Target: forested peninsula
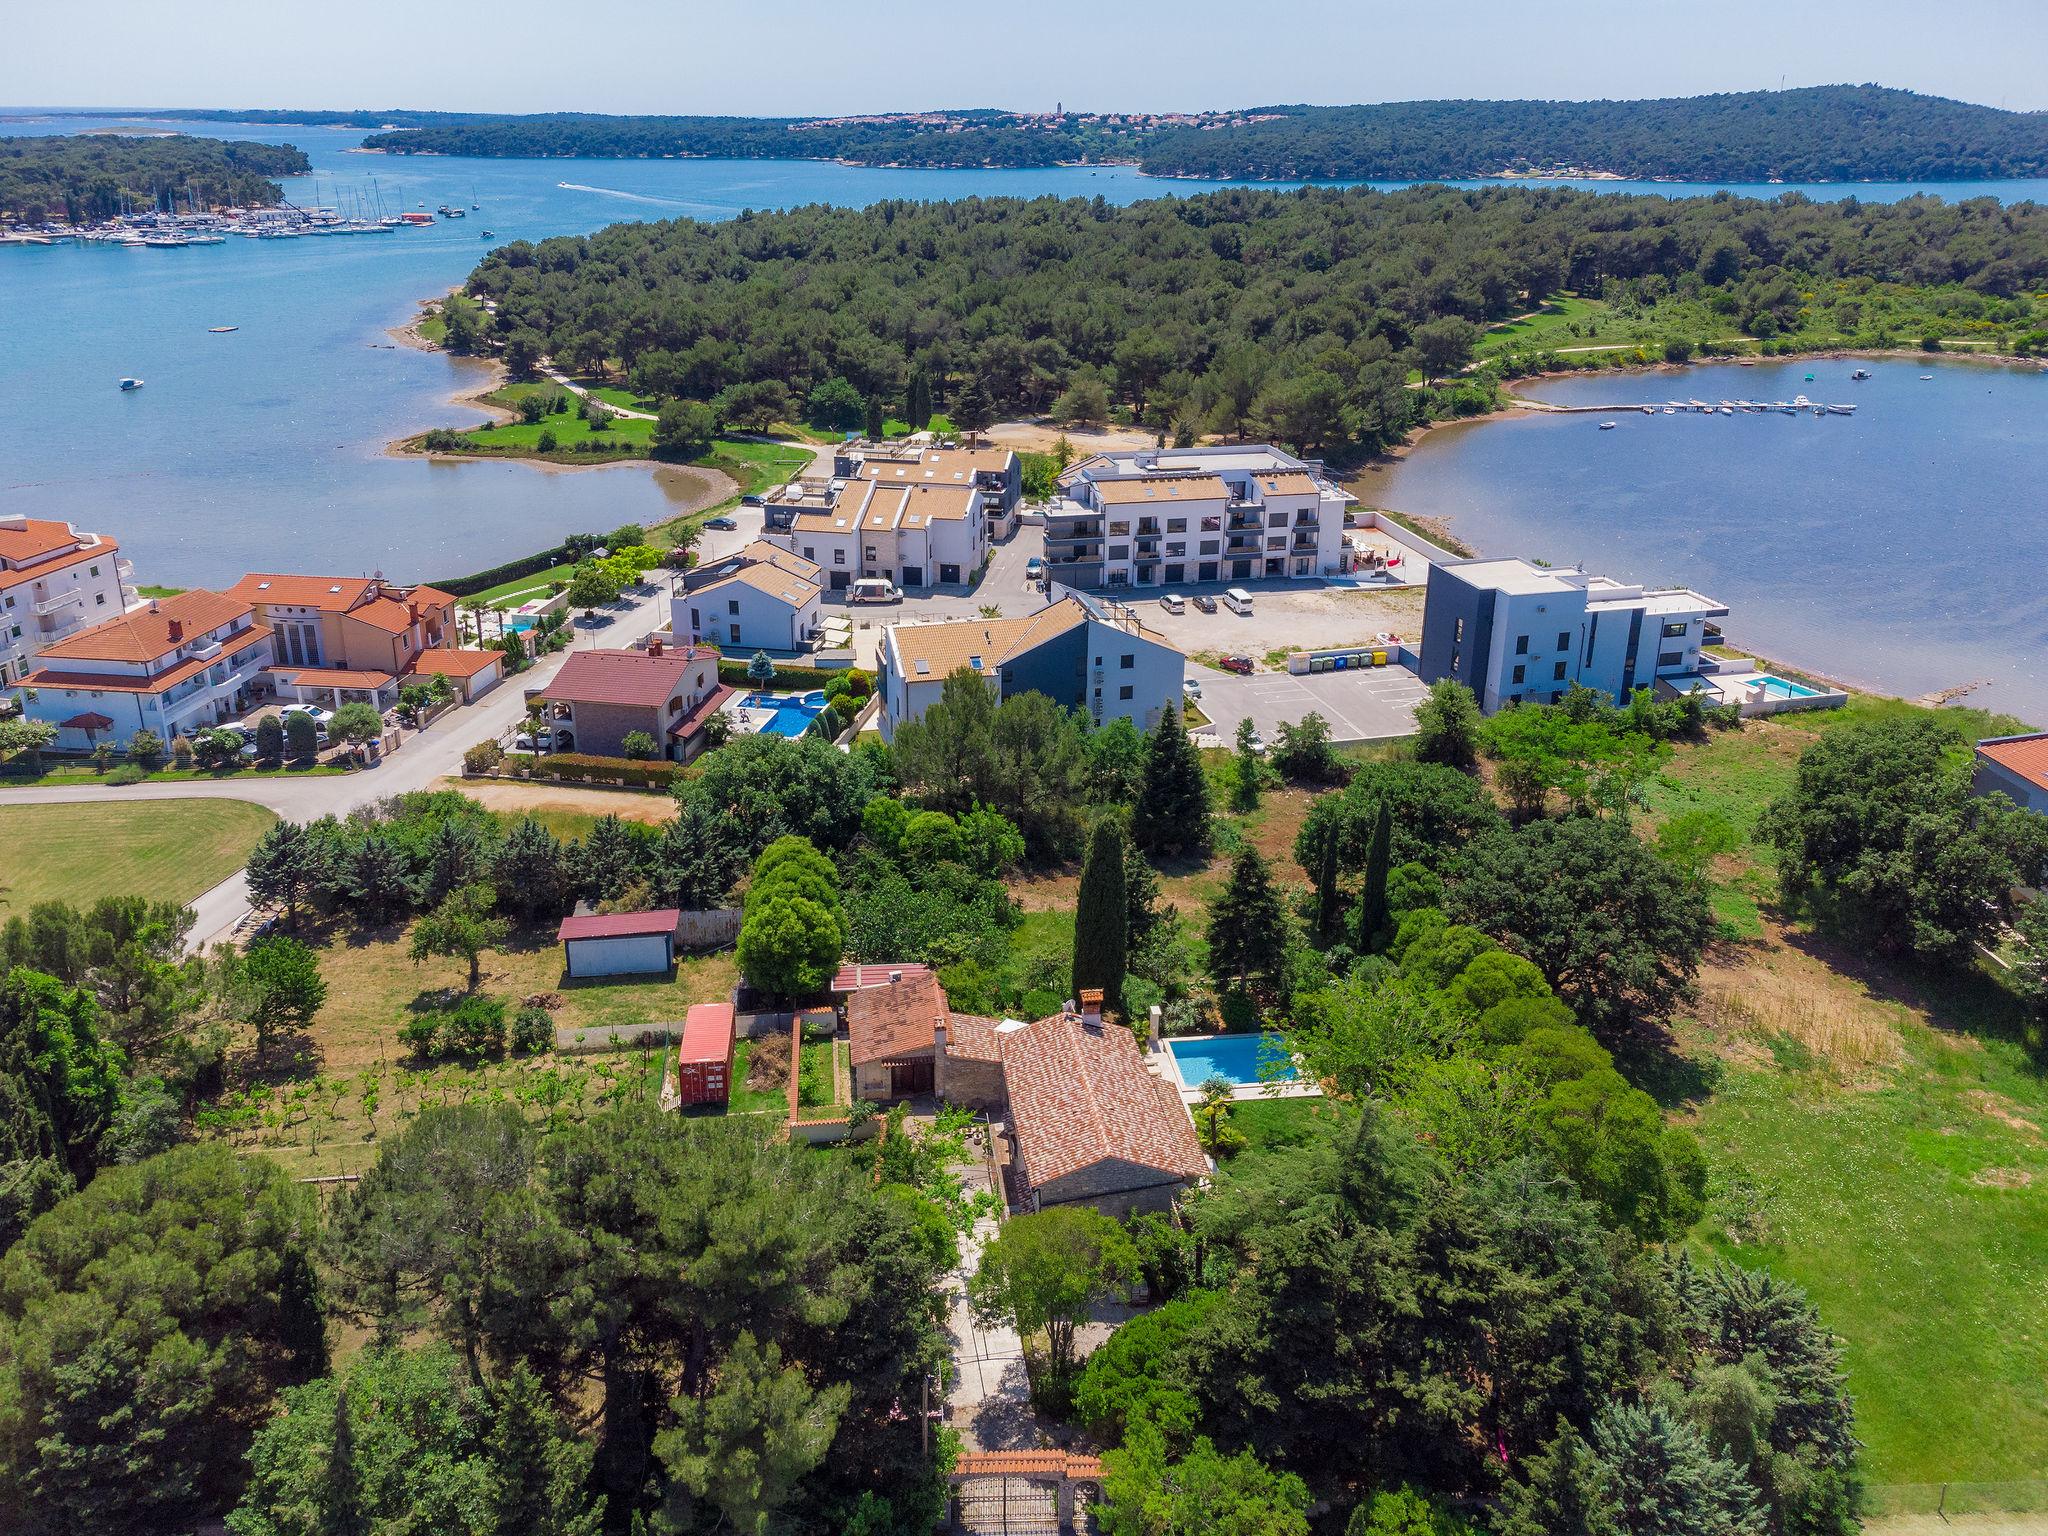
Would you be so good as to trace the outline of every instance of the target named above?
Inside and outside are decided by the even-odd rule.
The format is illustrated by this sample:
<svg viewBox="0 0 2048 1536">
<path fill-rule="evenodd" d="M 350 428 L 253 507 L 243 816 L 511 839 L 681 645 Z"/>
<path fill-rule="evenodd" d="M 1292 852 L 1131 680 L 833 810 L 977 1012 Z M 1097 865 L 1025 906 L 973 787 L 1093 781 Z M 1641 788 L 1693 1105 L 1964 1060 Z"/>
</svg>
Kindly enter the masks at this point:
<svg viewBox="0 0 2048 1536">
<path fill-rule="evenodd" d="M 87 223 L 111 217 L 126 208 L 199 205 L 274 206 L 283 199 L 283 189 L 271 178 L 306 173 L 311 165 L 303 152 L 294 146 L 194 137 L 132 137 L 96 135 L 0 137 L 0 219 Z"/>
<path fill-rule="evenodd" d="M 1488 331 L 1564 291 L 1595 296 L 1606 313 L 1651 316 L 1661 360 L 1731 336 L 1775 346 L 1921 344 L 1929 327 L 2000 327 L 2022 350 L 2047 341 L 2048 311 L 2032 294 L 2048 283 L 2048 208 L 1919 198 L 1891 204 L 1609 195 L 1564 190 L 1417 188 L 1384 193 L 1364 189 L 1234 190 L 1113 207 L 1103 200 L 999 199 L 744 214 L 732 221 L 637 223 L 491 251 L 466 284 L 496 310 L 464 305 L 448 337 L 455 350 L 500 350 L 517 372 L 544 353 L 581 368 L 621 368 L 645 396 L 714 402 L 728 420 L 788 419 L 815 395 L 851 395 L 893 409 L 919 378 L 936 408 L 1132 421 L 1177 435 L 1258 430 L 1305 449 L 1339 454 L 1381 449 L 1433 409 L 1420 384 L 1450 378 L 1461 395 L 1447 410 L 1483 409 L 1500 379 L 1556 365 L 1569 346 Z"/>
<path fill-rule="evenodd" d="M 346 120 L 395 127 L 369 137 L 367 147 L 388 152 L 492 156 L 830 158 L 865 164 L 951 167 L 1130 161 L 1152 174 L 1220 179 L 1452 179 L 1568 171 L 1633 178 L 1705 181 L 1970 180 L 2048 175 L 2048 112 L 2020 113 L 1871 85 L 1836 86 L 1638 101 L 1423 101 L 1351 106 L 1272 106 L 1191 114 L 956 112 L 909 112 L 817 119 L 554 114 L 498 117 L 415 113 L 341 115 Z"/>
</svg>

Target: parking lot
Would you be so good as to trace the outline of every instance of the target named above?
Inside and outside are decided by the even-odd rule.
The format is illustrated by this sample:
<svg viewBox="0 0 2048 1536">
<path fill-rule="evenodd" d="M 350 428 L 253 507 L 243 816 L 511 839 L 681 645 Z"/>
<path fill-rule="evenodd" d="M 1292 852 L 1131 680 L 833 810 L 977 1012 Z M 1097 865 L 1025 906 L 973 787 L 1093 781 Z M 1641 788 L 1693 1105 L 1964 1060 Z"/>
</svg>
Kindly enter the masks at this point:
<svg viewBox="0 0 2048 1536">
<path fill-rule="evenodd" d="M 1398 666 L 1294 676 L 1283 672 L 1237 676 L 1190 664 L 1187 674 L 1202 685 L 1200 707 L 1213 723 L 1208 729 L 1224 747 L 1232 744 L 1240 721 L 1248 717 L 1269 746 L 1277 741 L 1279 726 L 1298 722 L 1312 712 L 1320 714 L 1331 726 L 1332 740 L 1338 744 L 1376 741 L 1412 734 L 1415 707 L 1428 691 L 1411 670 Z"/>
</svg>

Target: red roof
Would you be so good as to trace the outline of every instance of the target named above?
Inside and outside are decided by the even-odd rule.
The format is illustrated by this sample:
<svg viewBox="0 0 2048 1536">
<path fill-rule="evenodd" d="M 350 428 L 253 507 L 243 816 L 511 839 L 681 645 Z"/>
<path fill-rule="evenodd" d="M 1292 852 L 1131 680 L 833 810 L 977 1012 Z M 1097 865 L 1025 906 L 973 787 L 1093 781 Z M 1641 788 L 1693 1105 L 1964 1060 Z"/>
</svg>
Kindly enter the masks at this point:
<svg viewBox="0 0 2048 1536">
<path fill-rule="evenodd" d="M 720 684 L 712 689 L 702 700 L 671 727 L 668 734 L 673 738 L 686 740 L 702 730 L 705 723 L 736 690 L 732 685 Z"/>
<path fill-rule="evenodd" d="M 96 712 L 87 711 L 60 722 L 62 728 L 94 731 L 111 729 L 114 723 L 110 718 Z"/>
<path fill-rule="evenodd" d="M 935 1025 L 948 1017 L 948 1002 L 937 978 L 921 966 L 914 973 L 906 972 L 901 981 L 853 989 L 846 1005 L 851 1063 L 856 1066 L 922 1054 L 928 1056 L 935 1047 Z"/>
<path fill-rule="evenodd" d="M 1980 742 L 1976 750 L 1980 756 L 2043 788 L 2048 790 L 2048 732 L 2010 739 Z"/>
<path fill-rule="evenodd" d="M 434 648 L 422 651 L 412 664 L 412 675 L 443 675 L 465 679 L 477 675 L 505 659 L 502 652 L 462 649 Z"/>
<path fill-rule="evenodd" d="M 674 935 L 681 913 L 675 908 L 647 912 L 600 915 L 573 915 L 563 919 L 558 930 L 558 941 L 664 934 Z"/>
<path fill-rule="evenodd" d="M 732 1052 L 735 1011 L 731 1003 L 706 1002 L 693 1005 L 687 1013 L 678 1053 L 679 1062 L 723 1062 Z"/>
<path fill-rule="evenodd" d="M 549 701 L 648 707 L 659 707 L 684 689 L 690 671 L 699 662 L 714 658 L 716 653 L 684 649 L 650 655 L 643 652 L 611 650 L 572 653 L 551 682 L 534 692 Z"/>
<path fill-rule="evenodd" d="M 1011 1124 L 1025 1171 L 1035 1187 L 1101 1164 L 1120 1164 L 1184 1179 L 1202 1176 L 1209 1167 L 1179 1093 L 1147 1070 L 1130 1029 L 1117 1025 L 1088 1025 L 1076 1016 L 1059 1014 L 998 1035 Z"/>
<path fill-rule="evenodd" d="M 879 964 L 851 964 L 842 966 L 832 979 L 830 990 L 841 993 L 850 993 L 866 988 L 890 985 L 892 973 L 899 973 L 905 979 L 928 973 L 929 966 L 915 963 L 883 963 Z"/>
</svg>

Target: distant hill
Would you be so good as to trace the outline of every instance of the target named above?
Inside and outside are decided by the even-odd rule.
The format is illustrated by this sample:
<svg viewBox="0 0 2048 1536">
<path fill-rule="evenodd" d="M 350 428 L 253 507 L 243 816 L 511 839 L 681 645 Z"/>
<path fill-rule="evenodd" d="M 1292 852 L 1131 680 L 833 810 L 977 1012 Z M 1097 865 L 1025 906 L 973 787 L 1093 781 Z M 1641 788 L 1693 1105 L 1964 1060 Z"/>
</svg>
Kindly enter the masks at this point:
<svg viewBox="0 0 2048 1536">
<path fill-rule="evenodd" d="M 201 205 L 272 206 L 282 200 L 282 188 L 269 178 L 308 172 L 308 158 L 296 147 L 190 136 L 142 137 L 93 135 L 0 137 L 0 220 L 85 222 L 100 220 L 128 208 L 149 208 L 173 199 L 180 208 L 194 201 Z"/>
<path fill-rule="evenodd" d="M 369 147 L 392 152 L 495 156 L 834 158 L 876 165 L 1018 166 L 1127 160 L 1154 174 L 1222 179 L 1449 179 L 1566 170 L 1633 178 L 1708 181 L 1974 180 L 2048 175 L 2048 113 L 2019 113 L 1869 85 L 1638 101 L 1428 101 L 1340 107 L 1276 106 L 1197 114 L 1021 114 L 993 110 L 917 111 L 841 118 L 632 117 L 574 114 L 493 117 L 409 112 L 313 114 L 319 121 L 401 125 L 368 138 Z"/>
</svg>

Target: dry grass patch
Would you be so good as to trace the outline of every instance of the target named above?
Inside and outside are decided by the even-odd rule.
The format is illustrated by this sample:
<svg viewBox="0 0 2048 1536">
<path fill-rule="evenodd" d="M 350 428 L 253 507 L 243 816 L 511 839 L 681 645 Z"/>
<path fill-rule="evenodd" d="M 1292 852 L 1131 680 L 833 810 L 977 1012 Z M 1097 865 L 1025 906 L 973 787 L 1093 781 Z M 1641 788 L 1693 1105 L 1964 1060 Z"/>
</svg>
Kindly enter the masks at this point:
<svg viewBox="0 0 2048 1536">
<path fill-rule="evenodd" d="M 596 789 L 542 783 L 448 778 L 434 787 L 458 791 L 490 810 L 514 816 L 533 815 L 552 826 L 562 823 L 587 824 L 588 820 L 614 814 L 623 820 L 653 825 L 663 824 L 676 815 L 676 804 L 671 796 L 640 791 Z"/>
<path fill-rule="evenodd" d="M 1717 1050 L 1750 1064 L 1766 1052 L 1787 1067 L 1810 1065 L 1841 1087 L 1873 1087 L 1882 1081 L 1905 1058 L 1895 1009 L 1866 997 L 1852 982 L 1797 951 L 1773 943 L 1738 948 L 1703 967 L 1696 1019 L 1711 1037 Z"/>
</svg>

